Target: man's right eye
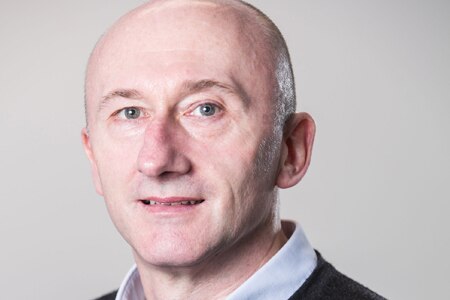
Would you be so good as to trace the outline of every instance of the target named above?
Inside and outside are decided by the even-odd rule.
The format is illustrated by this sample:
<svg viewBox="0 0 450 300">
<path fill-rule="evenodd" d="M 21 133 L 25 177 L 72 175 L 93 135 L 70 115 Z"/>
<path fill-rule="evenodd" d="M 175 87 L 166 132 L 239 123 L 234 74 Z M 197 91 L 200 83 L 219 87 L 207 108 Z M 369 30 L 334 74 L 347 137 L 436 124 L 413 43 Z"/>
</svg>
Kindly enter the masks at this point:
<svg viewBox="0 0 450 300">
<path fill-rule="evenodd" d="M 140 117 L 141 113 L 141 109 L 137 107 L 127 107 L 119 111 L 117 115 L 122 119 L 128 119 L 130 120 L 137 119 Z"/>
</svg>

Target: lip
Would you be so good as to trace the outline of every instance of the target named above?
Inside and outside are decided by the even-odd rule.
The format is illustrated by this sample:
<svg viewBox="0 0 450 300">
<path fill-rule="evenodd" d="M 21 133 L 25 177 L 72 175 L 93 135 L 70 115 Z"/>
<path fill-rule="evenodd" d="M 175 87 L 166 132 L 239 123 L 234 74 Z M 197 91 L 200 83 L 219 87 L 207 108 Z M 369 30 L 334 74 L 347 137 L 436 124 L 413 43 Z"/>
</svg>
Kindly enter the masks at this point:
<svg viewBox="0 0 450 300">
<path fill-rule="evenodd" d="M 205 200 L 201 198 L 187 197 L 177 197 L 149 197 L 143 198 L 138 200 L 139 205 L 149 212 L 154 213 L 177 213 L 186 212 L 194 210 L 200 206 Z"/>
</svg>

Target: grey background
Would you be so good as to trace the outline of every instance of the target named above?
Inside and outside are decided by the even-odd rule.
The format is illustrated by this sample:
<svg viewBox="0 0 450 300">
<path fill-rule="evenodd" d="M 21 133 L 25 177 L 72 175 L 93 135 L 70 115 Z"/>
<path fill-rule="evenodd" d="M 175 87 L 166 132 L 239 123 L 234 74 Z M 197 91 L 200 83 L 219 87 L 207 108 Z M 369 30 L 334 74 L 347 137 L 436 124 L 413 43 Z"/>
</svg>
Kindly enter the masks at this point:
<svg viewBox="0 0 450 300">
<path fill-rule="evenodd" d="M 301 223 L 314 246 L 339 269 L 391 299 L 443 299 L 449 294 L 448 277 L 450 270 L 449 204 L 450 154 L 450 1 L 361 0 L 267 1 L 250 1 L 267 13 L 278 24 L 290 47 L 296 74 L 300 110 L 308 111 L 315 117 L 318 128 L 313 160 L 308 174 L 297 187 L 282 192 L 282 214 Z M 97 0 L 93 1 L 2 1 L 0 5 L 0 131 L 1 137 L 0 188 L 0 298 L 5 299 L 89 299 L 116 288 L 132 263 L 129 250 L 109 220 L 102 199 L 95 194 L 90 178 L 89 167 L 81 147 L 80 131 L 84 123 L 83 102 L 83 75 L 87 58 L 96 40 L 116 18 L 144 1 Z"/>
</svg>

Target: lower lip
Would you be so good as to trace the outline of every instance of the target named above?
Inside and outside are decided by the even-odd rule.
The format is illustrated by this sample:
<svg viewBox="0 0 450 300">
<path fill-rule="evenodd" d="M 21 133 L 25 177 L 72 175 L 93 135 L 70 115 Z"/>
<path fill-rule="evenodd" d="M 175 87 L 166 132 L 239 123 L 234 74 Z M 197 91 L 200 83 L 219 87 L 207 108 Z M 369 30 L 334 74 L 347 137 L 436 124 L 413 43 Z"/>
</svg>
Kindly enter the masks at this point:
<svg viewBox="0 0 450 300">
<path fill-rule="evenodd" d="M 185 213 L 194 211 L 194 210 L 199 208 L 200 206 L 204 204 L 204 201 L 200 203 L 191 205 L 169 205 L 157 204 L 155 205 L 145 204 L 141 201 L 138 201 L 140 206 L 146 210 L 147 212 L 154 213 L 164 213 L 168 214 L 175 213 Z"/>
</svg>

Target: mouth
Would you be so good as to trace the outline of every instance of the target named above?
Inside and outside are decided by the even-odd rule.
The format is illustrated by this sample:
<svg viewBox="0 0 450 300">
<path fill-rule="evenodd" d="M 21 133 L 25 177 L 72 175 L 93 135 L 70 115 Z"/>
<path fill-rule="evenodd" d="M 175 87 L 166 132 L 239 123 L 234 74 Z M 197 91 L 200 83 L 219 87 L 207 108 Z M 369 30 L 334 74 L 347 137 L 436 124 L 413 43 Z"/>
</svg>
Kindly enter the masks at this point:
<svg viewBox="0 0 450 300">
<path fill-rule="evenodd" d="M 145 205 L 152 206 L 191 206 L 200 204 L 204 202 L 204 200 L 184 200 L 174 201 L 170 200 L 168 201 L 164 201 L 146 200 L 144 199 L 139 201 Z"/>
</svg>

